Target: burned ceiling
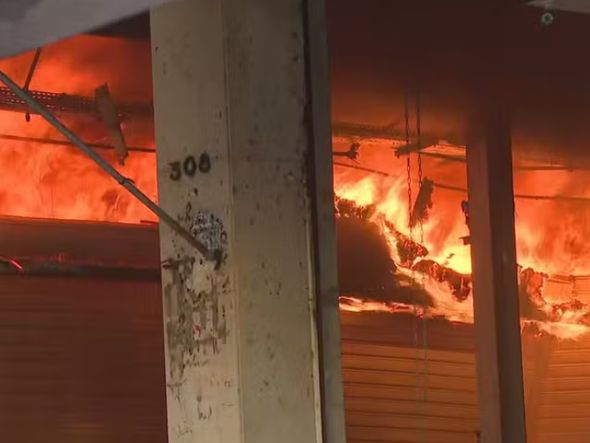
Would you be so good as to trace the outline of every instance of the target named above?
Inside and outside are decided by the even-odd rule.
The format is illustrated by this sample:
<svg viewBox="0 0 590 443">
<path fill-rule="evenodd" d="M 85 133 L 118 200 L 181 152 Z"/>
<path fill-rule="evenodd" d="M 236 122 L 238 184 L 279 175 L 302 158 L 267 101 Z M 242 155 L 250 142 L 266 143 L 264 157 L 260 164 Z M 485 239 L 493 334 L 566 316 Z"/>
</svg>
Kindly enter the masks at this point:
<svg viewBox="0 0 590 443">
<path fill-rule="evenodd" d="M 587 111 L 590 107 L 590 88 L 586 85 L 590 74 L 590 63 L 584 55 L 584 41 L 590 41 L 590 16 L 559 11 L 552 26 L 546 26 L 541 23 L 542 10 L 522 5 L 515 5 L 504 22 L 484 23 L 477 13 L 482 4 L 462 1 L 433 1 L 369 0 L 360 4 L 352 0 L 329 0 L 328 5 L 328 33 L 331 58 L 331 72 L 334 121 L 370 124 L 403 128 L 403 96 L 407 88 L 417 89 L 421 93 L 424 131 L 443 139 L 465 139 L 470 101 L 470 88 L 474 88 L 473 61 L 486 56 L 478 42 L 483 28 L 498 28 L 498 45 L 504 45 L 506 65 L 509 75 L 508 94 L 511 98 L 514 140 L 516 149 L 532 149 L 553 152 L 557 150 L 569 155 L 584 155 L 590 134 L 590 127 L 587 123 Z"/>
</svg>

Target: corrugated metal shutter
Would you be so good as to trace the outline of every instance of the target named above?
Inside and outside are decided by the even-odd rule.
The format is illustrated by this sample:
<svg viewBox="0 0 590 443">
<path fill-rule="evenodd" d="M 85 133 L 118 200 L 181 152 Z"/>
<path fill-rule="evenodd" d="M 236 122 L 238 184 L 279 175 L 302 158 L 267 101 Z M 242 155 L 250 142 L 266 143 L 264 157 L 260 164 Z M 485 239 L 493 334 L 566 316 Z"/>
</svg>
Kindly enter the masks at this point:
<svg viewBox="0 0 590 443">
<path fill-rule="evenodd" d="M 0 276 L 0 441 L 14 443 L 166 443 L 165 381 L 160 286 L 159 281 L 137 281 L 106 279 Z"/>
<path fill-rule="evenodd" d="M 535 398 L 537 408 L 535 420 L 536 430 L 534 435 L 535 443 L 559 442 L 566 443 L 586 443 L 590 441 L 590 338 L 586 337 L 578 341 L 562 341 L 553 343 L 546 357 L 546 361 L 541 363 L 547 366 L 539 383 L 540 387 L 539 393 Z"/>
<path fill-rule="evenodd" d="M 446 322 L 429 322 L 428 336 L 432 336 L 427 354 L 420 348 L 413 347 L 414 327 L 421 331 L 422 325 L 416 323 L 409 317 L 385 314 L 367 313 L 342 313 L 342 351 L 348 443 L 367 442 L 382 442 L 475 443 L 475 433 L 479 428 L 475 368 L 471 330 L 461 326 L 454 327 Z M 418 377 L 427 369 L 428 375 L 426 385 L 427 402 L 425 402 L 424 382 Z"/>
<path fill-rule="evenodd" d="M 428 352 L 415 346 L 414 333 L 418 331 L 418 343 L 422 343 L 422 324 L 406 316 L 372 313 L 342 313 L 342 341 L 345 400 L 349 443 L 420 442 L 439 443 L 475 442 L 475 432 L 479 427 L 475 362 L 473 345 L 474 333 L 472 325 L 455 325 L 442 321 L 427 322 Z M 563 340 L 526 332 L 523 336 L 523 359 L 528 428 L 528 441 L 532 443 L 588 443 L 590 439 L 590 336 L 585 336 L 577 340 Z M 428 403 L 424 405 L 424 392 L 418 375 L 425 370 L 424 359 L 427 355 L 428 387 Z"/>
<path fill-rule="evenodd" d="M 0 280 L 0 442 L 19 443 L 165 443 L 167 439 L 160 284 L 157 279 L 73 278 L 17 276 L 1 275 Z M 344 313 L 342 317 L 342 341 L 346 408 L 349 443 L 422 442 L 437 443 L 474 442 L 478 425 L 473 326 L 432 320 L 427 323 L 428 403 L 423 405 L 424 392 L 417 374 L 425 370 L 422 343 L 422 325 L 410 316 L 381 313 Z M 561 341 L 525 334 L 523 341 L 529 439 L 530 443 L 585 443 L 590 441 L 590 349 L 590 336 L 577 341 Z M 70 259 L 77 261 L 92 259 L 111 264 L 134 265 L 144 269 L 158 269 L 157 233 L 155 229 L 106 225 L 27 222 L 0 222 L 0 250 L 9 255 L 54 255 L 65 251 Z"/>
</svg>

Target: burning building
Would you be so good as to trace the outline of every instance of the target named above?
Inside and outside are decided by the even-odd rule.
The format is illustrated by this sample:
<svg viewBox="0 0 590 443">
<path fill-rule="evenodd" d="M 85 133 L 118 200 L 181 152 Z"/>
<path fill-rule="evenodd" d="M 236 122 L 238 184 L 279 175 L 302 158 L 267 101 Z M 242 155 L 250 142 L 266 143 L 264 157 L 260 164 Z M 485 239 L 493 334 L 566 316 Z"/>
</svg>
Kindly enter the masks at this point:
<svg viewBox="0 0 590 443">
<path fill-rule="evenodd" d="M 332 55 L 334 212 L 336 217 L 346 429 L 349 442 L 474 442 L 480 430 L 476 370 L 466 146 L 469 70 L 465 68 L 475 49 L 464 36 L 477 33 L 477 24 L 463 7 L 429 3 L 426 9 L 399 2 L 370 0 L 357 15 L 355 1 L 328 2 L 329 39 Z M 0 87 L 0 155 L 4 169 L 0 175 L 0 294 L 3 335 L 1 344 L 0 419 L 7 439 L 17 442 L 56 441 L 71 442 L 166 441 L 166 416 L 164 346 L 161 294 L 168 272 L 185 285 L 194 263 L 175 256 L 159 259 L 157 218 L 10 91 Z M 511 92 L 514 98 L 514 169 L 516 240 L 528 441 L 588 441 L 585 423 L 590 413 L 585 397 L 590 387 L 590 218 L 589 163 L 583 149 L 588 135 L 583 111 L 590 100 L 579 81 L 590 67 L 581 66 L 579 77 L 558 68 L 574 61 L 573 34 L 583 33 L 589 19 L 565 14 L 549 29 L 540 25 L 538 10 L 518 6 L 506 32 L 513 38 Z M 198 174 L 201 161 L 191 157 L 159 167 L 154 129 L 150 35 L 145 16 L 115 27 L 62 41 L 0 62 L 0 66 L 153 200 L 158 200 L 158 178 Z M 213 306 L 210 317 L 191 326 L 189 341 L 199 344 L 225 340 L 224 310 Z M 195 185 L 190 190 L 195 199 L 209 191 Z M 282 290 L 267 279 L 265 289 L 276 295 Z M 203 421 L 214 412 L 200 408 L 196 414 Z M 257 216 L 249 214 L 246 225 L 255 226 Z M 250 192 L 247 184 L 239 190 L 234 183 L 232 192 Z M 258 211 L 267 201 L 250 203 Z M 262 261 L 264 273 L 273 264 Z M 255 146 L 254 137 L 243 142 Z"/>
</svg>

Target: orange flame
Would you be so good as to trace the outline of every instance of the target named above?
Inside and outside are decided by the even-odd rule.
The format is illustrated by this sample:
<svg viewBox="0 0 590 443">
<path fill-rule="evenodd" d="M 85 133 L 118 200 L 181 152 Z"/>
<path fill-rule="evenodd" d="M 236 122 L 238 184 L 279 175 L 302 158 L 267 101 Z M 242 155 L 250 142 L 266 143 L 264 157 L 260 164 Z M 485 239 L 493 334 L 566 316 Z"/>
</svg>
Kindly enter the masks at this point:
<svg viewBox="0 0 590 443">
<path fill-rule="evenodd" d="M 382 172 L 387 174 L 369 173 L 365 170 L 354 169 L 355 164 L 349 161 L 344 163 L 353 168 L 336 165 L 334 169 L 336 196 L 353 201 L 361 206 L 374 205 L 376 210 L 371 221 L 379 226 L 389 245 L 392 259 L 400 266 L 395 237 L 383 220 L 387 221 L 399 231 L 425 246 L 430 253 L 426 258 L 465 275 L 471 274 L 470 248 L 463 244 L 462 237 L 469 234 L 461 208 L 461 203 L 468 196 L 454 190 L 435 188 L 433 196 L 434 205 L 422 227 L 411 230 L 408 226 L 411 207 L 408 201 L 407 158 L 395 158 L 392 141 L 375 140 L 362 140 L 362 167 Z M 590 225 L 590 207 L 579 205 L 565 209 L 562 203 L 551 201 L 517 200 L 516 222 L 518 263 L 549 275 L 561 274 L 565 275 L 590 273 Z M 555 292 L 555 285 L 547 288 L 545 276 L 537 283 L 540 301 L 537 308 L 544 312 L 550 321 L 524 320 L 522 324 L 534 325 L 541 331 L 564 338 L 576 338 L 590 330 L 585 322 L 590 309 L 583 303 L 571 303 L 573 296 L 571 292 L 565 298 Z M 451 321 L 473 323 L 472 300 L 460 301 L 453 296 L 448 284 L 438 281 L 427 273 L 415 278 L 433 298 L 434 305 L 421 314 L 426 317 L 442 316 Z M 573 186 L 572 181 L 579 182 L 566 172 L 550 172 L 558 177 L 548 187 L 544 174 L 527 172 L 516 176 L 514 185 L 522 192 L 536 195 L 541 184 L 544 195 L 567 195 L 590 196 L 590 186 Z M 465 165 L 423 157 L 422 169 L 426 177 L 458 189 L 467 189 Z M 352 311 L 406 312 L 412 308 L 404 304 L 369 301 L 357 296 L 341 298 L 341 310 Z M 417 161 L 412 158 L 411 172 L 412 206 L 418 192 Z M 334 139 L 334 150 L 345 151 L 351 140 Z M 398 266 L 398 272 L 408 275 L 420 272 Z"/>
<path fill-rule="evenodd" d="M 4 166 L 0 179 L 0 215 L 136 223 L 156 220 L 153 215 L 80 152 L 73 148 L 2 139 L 1 134 L 62 139 L 41 117 L 32 115 L 30 123 L 19 113 L 0 111 L 0 160 Z M 460 239 L 468 233 L 460 203 L 467 195 L 435 187 L 433 198 L 435 204 L 421 228 L 409 229 L 408 199 L 415 200 L 418 190 L 415 159 L 412 168 L 412 196 L 408 196 L 408 188 L 405 158 L 398 159 L 393 155 L 391 142 L 380 140 L 364 140 L 362 146 L 362 166 L 384 172 L 386 176 L 335 166 L 335 187 L 337 195 L 363 205 L 376 205 L 374 221 L 381 229 L 389 244 L 392 259 L 398 263 L 397 240 L 390 226 L 425 246 L 429 252 L 427 258 L 467 276 L 471 271 L 470 250 Z M 149 44 L 108 38 L 81 36 L 45 47 L 30 89 L 90 96 L 98 85 L 108 83 L 113 97 L 119 102 L 151 103 L 151 65 Z M 581 205 L 564 207 L 560 202 L 517 201 L 516 228 L 519 263 L 550 275 L 590 274 L 590 208 Z M 419 279 L 434 300 L 434 305 L 426 308 L 400 303 L 367 301 L 358 296 L 342 296 L 341 309 L 349 311 L 411 312 L 426 317 L 443 316 L 451 321 L 473 322 L 472 300 L 458 301 L 446 284 L 425 273 Z M 565 297 L 544 279 L 537 286 L 536 307 L 551 319 L 544 322 L 525 320 L 542 331 L 565 338 L 575 338 L 589 330 L 584 323 L 589 312 L 586 303 L 572 303 L 571 293 Z M 516 175 L 515 184 L 520 191 L 534 194 L 542 183 L 543 194 L 590 196 L 590 181 L 568 172 L 528 172 Z M 120 170 L 152 198 L 157 199 L 155 154 L 133 152 Z M 424 157 L 422 168 L 427 177 L 461 188 L 467 187 L 464 165 Z M 62 120 L 89 142 L 110 144 L 107 130 L 95 117 L 80 115 L 60 115 Z M 153 122 L 134 119 L 122 123 L 129 146 L 154 147 Z M 0 68 L 17 81 L 24 81 L 33 55 L 29 53 L 0 62 Z M 347 151 L 351 140 L 335 138 L 335 150 Z M 413 276 L 411 269 L 398 266 L 398 272 Z M 115 165 L 115 154 L 103 153 Z M 552 174 L 549 185 L 546 174 Z"/>
<path fill-rule="evenodd" d="M 0 139 L 0 160 L 4 166 L 0 179 L 0 214 L 11 216 L 138 223 L 142 221 L 154 221 L 155 217 L 119 185 L 76 148 Z M 30 87 L 34 90 L 92 96 L 95 87 L 108 82 L 113 96 L 117 101 L 132 101 L 151 102 L 150 78 L 143 73 L 150 71 L 149 45 L 110 38 L 80 36 L 44 48 Z M 0 111 L 0 134 L 64 140 L 54 129 L 39 116 L 32 115 L 30 122 L 25 121 L 25 115 L 16 112 Z M 155 155 L 147 153 L 133 153 L 120 171 L 152 198 L 157 198 Z M 108 133 L 97 117 L 84 115 L 60 115 L 62 120 L 89 142 L 110 144 Z M 132 120 L 123 123 L 128 145 L 154 147 L 152 122 Z M 32 59 L 32 52 L 0 62 L 0 68 L 18 82 L 23 82 Z M 101 151 L 104 156 L 115 164 L 114 153 Z"/>
</svg>

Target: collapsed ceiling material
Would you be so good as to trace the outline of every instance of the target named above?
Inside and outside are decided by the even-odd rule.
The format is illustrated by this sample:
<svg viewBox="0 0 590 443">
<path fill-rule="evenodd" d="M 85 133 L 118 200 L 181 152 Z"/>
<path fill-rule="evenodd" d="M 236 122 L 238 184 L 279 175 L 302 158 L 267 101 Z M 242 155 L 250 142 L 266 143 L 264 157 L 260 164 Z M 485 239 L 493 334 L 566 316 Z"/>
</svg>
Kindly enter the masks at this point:
<svg viewBox="0 0 590 443">
<path fill-rule="evenodd" d="M 107 84 L 106 83 L 95 89 L 95 98 L 97 109 L 101 119 L 106 126 L 108 130 L 120 163 L 122 165 L 124 165 L 125 160 L 128 156 L 128 148 L 126 144 L 124 135 L 121 128 L 121 119 L 116 106 L 111 95 Z"/>
<path fill-rule="evenodd" d="M 168 0 L 20 0 L 0 0 L 0 57 L 6 57 L 71 36 L 113 23 L 123 18 L 132 16 L 167 2 Z"/>
<path fill-rule="evenodd" d="M 413 313 L 425 317 L 439 317 L 449 320 L 469 323 L 473 321 L 471 301 L 471 276 L 457 271 L 430 258 L 428 249 L 397 230 L 392 222 L 380 220 L 380 213 L 375 205 L 362 206 L 350 200 L 336 197 L 339 280 L 342 310 L 379 311 L 401 314 Z M 556 296 L 572 285 L 576 277 L 549 277 L 544 273 L 529 267 L 519 266 L 519 295 L 523 327 L 558 335 L 585 333 L 590 325 L 590 306 L 580 300 L 581 294 L 571 290 L 568 296 Z"/>
</svg>

